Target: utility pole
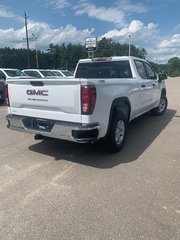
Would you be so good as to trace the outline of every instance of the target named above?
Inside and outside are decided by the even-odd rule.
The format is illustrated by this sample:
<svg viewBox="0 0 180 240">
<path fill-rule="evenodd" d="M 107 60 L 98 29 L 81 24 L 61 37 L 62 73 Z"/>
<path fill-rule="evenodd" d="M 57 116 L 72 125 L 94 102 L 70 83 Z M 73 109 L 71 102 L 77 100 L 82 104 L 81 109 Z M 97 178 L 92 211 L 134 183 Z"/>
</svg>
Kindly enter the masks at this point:
<svg viewBox="0 0 180 240">
<path fill-rule="evenodd" d="M 30 64 L 29 51 L 29 40 L 28 35 L 27 22 L 27 17 L 25 12 L 24 11 L 25 21 L 26 35 L 27 49 L 27 54 L 28 68 L 30 68 Z"/>
<path fill-rule="evenodd" d="M 36 34 L 32 34 L 32 36 L 36 43 L 36 66 L 38 70 L 39 66 L 38 55 L 37 42 L 37 38 L 38 40 L 37 36 L 34 35 Z"/>
</svg>

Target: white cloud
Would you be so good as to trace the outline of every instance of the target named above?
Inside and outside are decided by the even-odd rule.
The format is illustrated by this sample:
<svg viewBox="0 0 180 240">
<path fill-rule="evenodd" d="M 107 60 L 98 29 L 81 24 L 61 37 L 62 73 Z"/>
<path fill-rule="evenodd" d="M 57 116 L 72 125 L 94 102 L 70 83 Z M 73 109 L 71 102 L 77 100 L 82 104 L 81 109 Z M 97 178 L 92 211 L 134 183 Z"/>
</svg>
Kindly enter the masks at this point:
<svg viewBox="0 0 180 240">
<path fill-rule="evenodd" d="M 100 37 L 112 38 L 114 40 L 121 43 L 128 43 L 129 39 L 129 35 L 131 35 L 131 43 L 137 47 L 146 49 L 148 54 L 147 56 L 148 60 L 150 60 L 159 63 L 167 63 L 170 58 L 173 57 L 179 57 L 180 55 L 180 34 L 174 34 L 173 36 L 166 38 L 161 36 L 159 30 L 158 25 L 153 23 L 150 23 L 146 25 L 143 24 L 143 22 L 137 20 L 133 20 L 129 25 L 129 26 L 119 29 L 121 30 L 116 29 L 109 31 Z"/>
<path fill-rule="evenodd" d="M 90 36 L 94 30 L 95 29 L 88 29 L 78 30 L 75 26 L 71 25 L 67 25 L 66 27 L 61 27 L 57 29 L 55 29 L 51 28 L 48 24 L 42 23 L 38 23 L 32 22 L 28 24 L 29 35 L 30 34 L 34 33 L 38 38 L 39 45 L 43 47 L 43 48 L 47 48 L 47 46 L 51 43 L 56 44 L 69 43 L 83 43 L 84 45 L 84 41 L 85 37 Z"/>
<path fill-rule="evenodd" d="M 111 22 L 117 24 L 124 24 L 124 19 L 125 15 L 124 12 L 114 7 L 109 8 L 101 7 L 96 7 L 96 5 L 92 4 L 85 0 L 81 0 L 78 5 L 74 7 L 75 13 L 77 16 L 84 15 L 88 15 L 89 17 L 98 19 L 102 21 Z"/>
<path fill-rule="evenodd" d="M 179 57 L 180 55 L 180 34 L 175 34 L 172 36 L 167 38 L 160 35 L 160 32 L 157 24 L 151 23 L 147 24 L 149 25 L 144 25 L 141 21 L 135 20 L 133 20 L 128 26 L 121 29 L 120 30 L 116 29 L 109 31 L 100 37 L 100 40 L 102 37 L 111 38 L 116 41 L 122 43 L 128 43 L 129 39 L 129 35 L 131 35 L 131 43 L 140 48 L 144 48 L 146 49 L 148 54 L 147 56 L 148 60 L 150 60 L 159 63 L 167 63 L 170 58 L 173 57 Z"/>
<path fill-rule="evenodd" d="M 139 3 L 131 3 L 130 1 L 126 0 L 118 0 L 115 4 L 117 8 L 122 10 L 123 11 L 127 13 L 142 13 L 147 12 L 147 8 L 148 10 L 147 6 L 143 5 L 145 4 Z"/>
<path fill-rule="evenodd" d="M 178 24 L 178 26 L 177 24 L 173 30 L 173 32 L 180 32 L 180 24 Z"/>
<path fill-rule="evenodd" d="M 75 27 L 72 25 L 68 25 L 65 27 L 60 27 L 59 29 L 55 29 L 51 28 L 48 24 L 29 21 L 28 26 L 28 34 L 30 39 L 34 33 L 37 38 L 38 38 L 37 42 L 38 46 L 38 48 L 42 50 L 46 50 L 48 47 L 50 43 L 56 44 L 69 43 L 80 43 L 84 44 L 85 38 L 85 37 L 90 36 L 91 36 L 94 30 L 95 29 L 87 29 L 79 30 Z M 26 48 L 26 41 L 22 39 L 26 38 L 25 37 L 25 27 L 22 28 L 17 30 L 16 30 L 12 28 L 4 30 L 0 28 L 0 38 L 1 46 L 4 47 L 22 48 Z M 30 48 L 34 48 L 35 46 L 35 42 L 29 41 Z"/>
<path fill-rule="evenodd" d="M 128 40 L 128 36 L 131 35 L 131 39 L 133 43 L 133 44 L 137 45 L 141 43 L 145 44 L 146 43 L 152 44 L 156 40 L 159 33 L 158 25 L 157 25 L 153 23 L 149 23 L 146 27 L 141 21 L 137 20 L 133 20 L 129 25 L 129 26 L 119 29 L 121 30 L 116 29 L 109 31 L 100 37 L 112 38 L 116 41 L 123 42 L 127 42 Z"/>
<path fill-rule="evenodd" d="M 46 4 L 49 5 L 54 6 L 54 8 L 59 9 L 60 9 L 60 10 L 65 8 L 69 6 L 70 6 L 70 1 L 68 0 L 46 0 Z"/>
<path fill-rule="evenodd" d="M 116 41 L 122 43 L 128 43 L 129 39 L 129 35 L 131 35 L 131 42 L 137 47 L 146 49 L 148 54 L 147 58 L 152 61 L 160 63 L 167 63 L 168 60 L 172 57 L 179 57 L 180 55 L 180 34 L 174 34 L 173 36 L 166 38 L 161 36 L 159 30 L 158 25 L 153 23 L 149 23 L 148 25 L 144 25 L 143 22 L 137 20 L 133 20 L 128 26 L 121 29 L 120 30 L 116 29 L 109 31 L 100 37 L 100 40 L 102 37 L 111 38 Z"/>
<path fill-rule="evenodd" d="M 6 7 L 2 5 L 0 5 L 0 17 L 10 18 L 15 16 L 13 12 Z"/>
<path fill-rule="evenodd" d="M 179 57 L 180 55 L 180 34 L 176 34 L 166 39 L 161 41 L 157 44 L 156 44 L 154 48 L 150 49 L 149 50 L 149 57 L 150 57 L 152 61 L 162 63 L 166 63 L 170 58 L 175 57 Z"/>
<path fill-rule="evenodd" d="M 176 34 L 174 35 L 170 38 L 166 40 L 161 41 L 157 46 L 159 48 L 180 48 L 180 34 Z"/>
<path fill-rule="evenodd" d="M 8 8 L 0 4 L 0 18 L 11 18 L 11 21 L 17 22 L 19 23 L 23 23 L 24 25 L 24 17 L 19 16 L 14 12 L 12 11 Z"/>
<path fill-rule="evenodd" d="M 133 20 L 130 24 L 128 29 L 130 33 L 135 33 L 141 30 L 142 30 L 143 26 L 143 23 L 142 22 L 137 20 Z"/>
<path fill-rule="evenodd" d="M 135 13 L 139 13 L 146 12 L 147 8 L 142 4 L 138 3 L 135 4 L 131 3 L 127 0 L 119 0 L 115 2 L 114 6 L 108 8 L 102 7 L 98 7 L 94 4 L 91 3 L 87 0 L 80 0 L 78 5 L 74 6 L 75 14 L 78 16 L 82 15 L 86 15 L 91 18 L 99 19 L 99 20 L 113 23 L 117 26 L 125 26 L 127 25 L 126 20 L 126 15 L 128 14 Z"/>
</svg>

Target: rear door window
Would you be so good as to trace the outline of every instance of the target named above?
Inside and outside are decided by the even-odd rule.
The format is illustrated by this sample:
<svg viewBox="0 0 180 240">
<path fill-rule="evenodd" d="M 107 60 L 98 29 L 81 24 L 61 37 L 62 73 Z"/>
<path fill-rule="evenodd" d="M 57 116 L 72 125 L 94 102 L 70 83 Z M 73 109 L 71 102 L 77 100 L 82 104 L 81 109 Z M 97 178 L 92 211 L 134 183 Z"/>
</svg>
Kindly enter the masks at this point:
<svg viewBox="0 0 180 240">
<path fill-rule="evenodd" d="M 143 79 L 147 79 L 148 78 L 147 75 L 145 67 L 142 61 L 136 60 L 135 59 L 135 63 L 139 76 Z"/>
<path fill-rule="evenodd" d="M 41 78 L 41 75 L 36 71 L 25 71 L 26 74 L 33 77 Z"/>
<path fill-rule="evenodd" d="M 46 77 L 52 76 L 56 76 L 55 73 L 54 73 L 51 71 L 46 70 L 42 70 L 40 71 L 43 76 Z"/>
<path fill-rule="evenodd" d="M 148 78 L 149 79 L 153 79 L 151 80 L 157 79 L 157 77 L 154 71 L 151 66 L 147 63 L 144 63 L 146 70 Z"/>
<path fill-rule="evenodd" d="M 136 60 L 135 59 L 135 63 L 139 76 L 143 79 L 150 79 L 154 80 L 157 79 L 156 73 L 154 71 L 151 66 L 147 63 L 142 61 Z"/>
</svg>

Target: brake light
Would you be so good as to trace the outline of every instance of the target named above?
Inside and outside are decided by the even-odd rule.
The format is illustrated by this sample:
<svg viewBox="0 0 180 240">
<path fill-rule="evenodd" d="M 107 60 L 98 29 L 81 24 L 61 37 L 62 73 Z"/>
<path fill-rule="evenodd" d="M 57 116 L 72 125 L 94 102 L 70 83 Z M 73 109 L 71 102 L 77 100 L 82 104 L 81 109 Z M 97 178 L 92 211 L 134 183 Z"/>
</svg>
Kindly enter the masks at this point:
<svg viewBox="0 0 180 240">
<path fill-rule="evenodd" d="M 96 101 L 96 90 L 95 86 L 91 85 L 84 85 L 86 86 L 81 86 L 81 113 L 87 115 L 89 115 L 93 113 Z"/>
<path fill-rule="evenodd" d="M 101 62 L 112 61 L 112 57 L 102 57 L 100 58 L 92 58 L 92 61 L 95 62 Z"/>
<path fill-rule="evenodd" d="M 10 106 L 9 98 L 8 85 L 9 84 L 5 84 L 4 89 L 4 98 L 5 96 L 7 106 Z"/>
</svg>

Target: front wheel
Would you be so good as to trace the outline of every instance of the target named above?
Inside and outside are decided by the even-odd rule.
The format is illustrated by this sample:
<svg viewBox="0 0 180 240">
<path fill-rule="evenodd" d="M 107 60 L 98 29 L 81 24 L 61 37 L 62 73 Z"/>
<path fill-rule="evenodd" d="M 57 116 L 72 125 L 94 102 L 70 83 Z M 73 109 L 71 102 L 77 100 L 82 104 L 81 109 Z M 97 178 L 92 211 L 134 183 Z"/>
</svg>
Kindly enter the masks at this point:
<svg viewBox="0 0 180 240">
<path fill-rule="evenodd" d="M 107 137 L 107 146 L 110 151 L 114 153 L 119 151 L 123 146 L 126 138 L 127 130 L 127 121 L 125 117 L 122 113 L 117 113 L 113 118 L 109 132 L 108 136 Z"/>
<path fill-rule="evenodd" d="M 160 116 L 161 115 L 166 111 L 168 103 L 167 97 L 162 95 L 159 103 L 159 106 L 151 110 L 151 113 L 154 115 Z"/>
</svg>

